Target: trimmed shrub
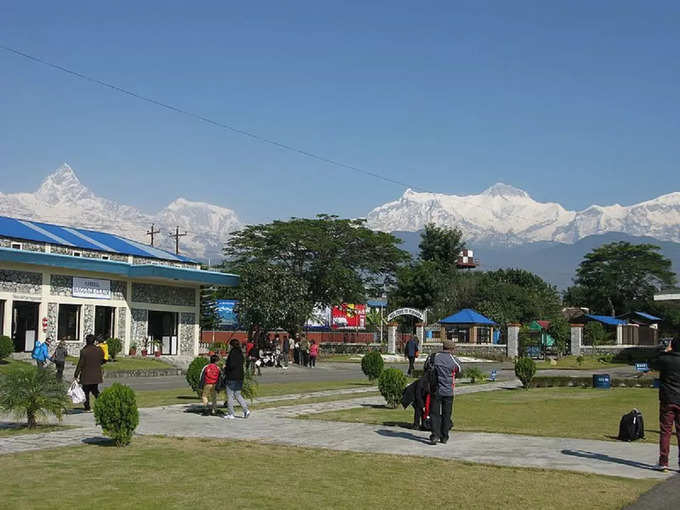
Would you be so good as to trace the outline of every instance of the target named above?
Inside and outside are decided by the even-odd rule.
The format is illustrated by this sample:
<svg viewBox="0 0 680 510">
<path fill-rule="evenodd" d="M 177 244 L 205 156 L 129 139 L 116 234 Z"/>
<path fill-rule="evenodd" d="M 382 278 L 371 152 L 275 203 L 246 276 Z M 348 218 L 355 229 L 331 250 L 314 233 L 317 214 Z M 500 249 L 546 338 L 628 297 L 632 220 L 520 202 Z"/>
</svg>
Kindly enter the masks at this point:
<svg viewBox="0 0 680 510">
<path fill-rule="evenodd" d="M 536 373 L 536 366 L 535 362 L 531 359 L 527 357 L 521 357 L 516 360 L 515 365 L 515 375 L 519 378 L 523 385 L 524 389 L 529 389 L 532 381 Z"/>
<path fill-rule="evenodd" d="M 200 376 L 203 369 L 209 363 L 209 359 L 204 357 L 197 357 L 192 361 L 187 370 L 185 378 L 192 390 L 196 392 L 199 397 L 201 396 L 201 391 L 199 388 Z"/>
<path fill-rule="evenodd" d="M 373 381 L 379 378 L 383 370 L 384 362 L 381 354 L 377 351 L 371 351 L 362 358 L 361 364 L 362 372 L 368 377 L 369 381 Z"/>
<path fill-rule="evenodd" d="M 242 396 L 252 402 L 257 395 L 258 391 L 258 382 L 255 378 L 253 372 L 244 369 L 244 377 L 243 384 L 241 392 Z"/>
<path fill-rule="evenodd" d="M 107 340 L 108 350 L 109 348 L 109 354 L 112 360 L 115 360 L 118 353 L 122 352 L 122 343 L 120 339 L 116 338 L 111 338 Z"/>
<path fill-rule="evenodd" d="M 395 408 L 399 405 L 405 388 L 407 383 L 407 377 L 401 370 L 394 368 L 388 368 L 383 370 L 378 379 L 378 387 L 381 394 L 385 399 L 388 407 Z"/>
<path fill-rule="evenodd" d="M 104 390 L 95 401 L 94 412 L 96 423 L 102 427 L 103 432 L 113 440 L 117 446 L 125 446 L 130 443 L 133 433 L 139 422 L 139 418 L 135 394 L 130 387 L 115 382 L 111 387 Z"/>
<path fill-rule="evenodd" d="M 478 381 L 482 381 L 485 379 L 485 375 L 479 368 L 475 367 L 469 367 L 464 370 L 461 376 L 463 378 L 469 378 L 473 384 Z"/>
<path fill-rule="evenodd" d="M 0 336 L 0 359 L 4 359 L 14 352 L 14 344 L 10 338 L 6 336 Z"/>
<path fill-rule="evenodd" d="M 4 375 L 0 375 L 0 409 L 11 413 L 20 418 L 26 417 L 28 427 L 33 428 L 37 425 L 38 419 L 46 417 L 47 413 L 54 414 L 60 421 L 64 412 L 68 409 L 69 401 L 64 383 L 57 380 L 55 371 L 50 368 L 39 368 L 33 365 L 21 364 L 10 368 Z"/>
</svg>

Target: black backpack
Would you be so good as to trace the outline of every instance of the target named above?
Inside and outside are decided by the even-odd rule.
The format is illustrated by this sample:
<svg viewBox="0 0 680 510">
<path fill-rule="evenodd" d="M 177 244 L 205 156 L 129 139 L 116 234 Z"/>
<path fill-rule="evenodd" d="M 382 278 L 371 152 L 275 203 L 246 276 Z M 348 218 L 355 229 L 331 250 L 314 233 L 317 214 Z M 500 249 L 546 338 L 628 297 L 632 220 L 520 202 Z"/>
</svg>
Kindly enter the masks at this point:
<svg viewBox="0 0 680 510">
<path fill-rule="evenodd" d="M 436 355 L 438 353 L 433 353 L 428 356 L 425 362 L 424 367 L 424 373 L 430 389 L 430 393 L 436 394 L 438 386 L 438 376 L 436 368 L 434 364 Z"/>
<path fill-rule="evenodd" d="M 621 418 L 620 422 L 618 440 L 630 442 L 639 439 L 644 439 L 644 422 L 642 414 L 639 410 L 633 409 L 632 411 L 626 414 Z"/>
</svg>

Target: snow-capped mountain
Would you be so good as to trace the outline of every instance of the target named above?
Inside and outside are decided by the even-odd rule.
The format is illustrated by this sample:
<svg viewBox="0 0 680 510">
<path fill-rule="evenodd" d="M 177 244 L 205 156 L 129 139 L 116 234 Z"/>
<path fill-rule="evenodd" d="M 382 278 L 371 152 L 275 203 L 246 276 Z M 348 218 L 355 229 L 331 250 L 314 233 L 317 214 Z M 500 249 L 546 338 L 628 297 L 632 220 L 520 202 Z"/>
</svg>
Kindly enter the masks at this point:
<svg viewBox="0 0 680 510">
<path fill-rule="evenodd" d="M 652 200 L 625 207 L 617 204 L 605 207 L 594 205 L 582 211 L 570 211 L 555 203 L 543 203 L 535 201 L 524 191 L 499 182 L 480 194 L 463 196 L 418 192 L 409 189 L 397 200 L 377 207 L 368 214 L 368 225 L 373 229 L 390 232 L 397 231 L 418 231 L 428 223 L 461 228 L 467 241 L 483 241 L 504 244 L 522 244 L 527 242 L 550 241 L 573 243 L 584 237 L 612 232 L 621 232 L 636 236 L 649 236 L 666 241 L 680 242 L 680 192 L 664 195 Z"/>
<path fill-rule="evenodd" d="M 233 210 L 209 204 L 178 198 L 157 214 L 146 214 L 131 206 L 125 205 L 97 196 L 82 184 L 69 165 L 64 164 L 47 177 L 35 193 L 0 194 L 0 215 L 9 216 L 110 232 L 147 244 L 150 239 L 145 235 L 152 223 L 162 232 L 155 237 L 155 246 L 174 251 L 174 240 L 167 235 L 178 226 L 189 233 L 179 241 L 181 254 L 205 260 L 211 257 L 213 261 L 221 258 L 222 249 L 229 234 L 241 227 L 241 223 Z"/>
</svg>

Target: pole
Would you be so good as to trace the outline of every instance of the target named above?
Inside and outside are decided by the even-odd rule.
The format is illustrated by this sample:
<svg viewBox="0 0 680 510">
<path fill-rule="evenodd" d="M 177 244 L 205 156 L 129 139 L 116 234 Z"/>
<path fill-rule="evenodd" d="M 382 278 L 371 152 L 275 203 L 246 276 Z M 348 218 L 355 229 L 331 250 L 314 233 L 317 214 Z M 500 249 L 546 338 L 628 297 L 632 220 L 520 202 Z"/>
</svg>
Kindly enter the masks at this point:
<svg viewBox="0 0 680 510">
<path fill-rule="evenodd" d="M 383 309 L 384 309 L 381 305 L 380 310 L 380 344 L 382 344 L 383 340 Z"/>
</svg>

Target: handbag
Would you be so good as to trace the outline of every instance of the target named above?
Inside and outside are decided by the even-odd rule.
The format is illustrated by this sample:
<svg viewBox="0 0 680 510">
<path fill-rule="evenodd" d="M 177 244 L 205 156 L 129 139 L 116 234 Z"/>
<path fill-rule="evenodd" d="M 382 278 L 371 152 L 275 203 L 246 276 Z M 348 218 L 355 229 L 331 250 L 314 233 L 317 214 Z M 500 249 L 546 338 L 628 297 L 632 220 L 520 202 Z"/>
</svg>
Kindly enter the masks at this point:
<svg viewBox="0 0 680 510">
<path fill-rule="evenodd" d="M 79 404 L 84 403 L 86 399 L 85 394 L 81 386 L 75 379 L 71 384 L 67 392 L 67 394 L 70 398 L 73 404 Z"/>
</svg>

